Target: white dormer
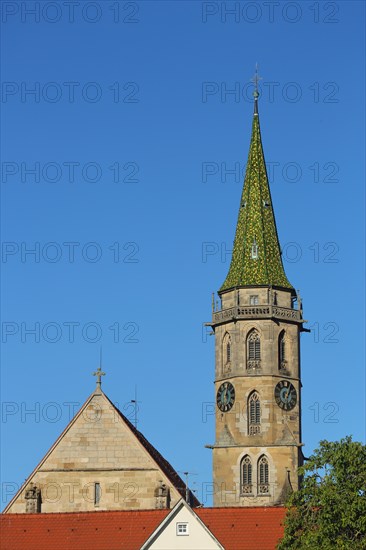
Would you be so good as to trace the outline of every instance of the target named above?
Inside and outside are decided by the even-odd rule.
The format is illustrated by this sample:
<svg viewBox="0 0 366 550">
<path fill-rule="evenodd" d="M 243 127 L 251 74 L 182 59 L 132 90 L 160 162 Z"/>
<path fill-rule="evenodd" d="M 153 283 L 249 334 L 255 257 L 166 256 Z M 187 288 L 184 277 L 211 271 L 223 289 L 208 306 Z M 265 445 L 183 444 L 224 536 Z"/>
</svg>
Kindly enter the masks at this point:
<svg viewBox="0 0 366 550">
<path fill-rule="evenodd" d="M 140 550 L 224 550 L 224 548 L 214 536 L 208 528 L 185 501 L 181 499 L 143 545 Z"/>
</svg>

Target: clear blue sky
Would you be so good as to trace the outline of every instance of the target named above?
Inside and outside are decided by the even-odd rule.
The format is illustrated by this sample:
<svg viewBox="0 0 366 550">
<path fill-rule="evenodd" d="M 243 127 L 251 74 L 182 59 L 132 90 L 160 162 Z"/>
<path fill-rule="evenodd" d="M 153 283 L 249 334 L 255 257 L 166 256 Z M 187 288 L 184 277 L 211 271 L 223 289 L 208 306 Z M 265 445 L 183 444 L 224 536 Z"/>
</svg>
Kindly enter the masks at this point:
<svg viewBox="0 0 366 550">
<path fill-rule="evenodd" d="M 203 447 L 214 440 L 213 416 L 201 413 L 213 401 L 214 341 L 201 326 L 211 318 L 211 292 L 220 288 L 228 269 L 252 122 L 250 78 L 258 61 L 261 80 L 260 112 L 263 144 L 271 178 L 271 187 L 287 276 L 304 298 L 304 314 L 312 333 L 302 335 L 303 421 L 304 454 L 309 456 L 321 438 L 336 440 L 348 434 L 361 441 L 365 436 L 364 275 L 364 123 L 365 15 L 363 2 L 111 2 L 39 2 L 39 13 L 30 13 L 36 2 L 2 2 L 2 237 L 3 241 L 2 350 L 2 506 L 11 495 L 13 484 L 22 483 L 70 420 L 70 411 L 83 403 L 96 385 L 91 374 L 99 364 L 99 348 L 103 345 L 104 391 L 133 419 L 131 404 L 137 385 L 139 428 L 179 472 L 188 471 L 198 498 L 210 503 L 201 488 L 211 480 L 211 451 Z"/>
</svg>

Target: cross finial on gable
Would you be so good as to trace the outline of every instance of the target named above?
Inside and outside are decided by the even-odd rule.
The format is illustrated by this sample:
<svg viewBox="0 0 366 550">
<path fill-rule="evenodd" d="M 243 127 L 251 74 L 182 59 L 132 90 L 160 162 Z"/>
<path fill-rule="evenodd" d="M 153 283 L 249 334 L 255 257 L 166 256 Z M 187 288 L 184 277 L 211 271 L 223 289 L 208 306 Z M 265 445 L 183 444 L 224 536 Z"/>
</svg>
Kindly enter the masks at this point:
<svg viewBox="0 0 366 550">
<path fill-rule="evenodd" d="M 92 375 L 97 377 L 97 381 L 96 382 L 97 388 L 101 388 L 101 377 L 106 375 L 106 373 L 102 371 L 100 365 L 97 370 Z"/>
</svg>

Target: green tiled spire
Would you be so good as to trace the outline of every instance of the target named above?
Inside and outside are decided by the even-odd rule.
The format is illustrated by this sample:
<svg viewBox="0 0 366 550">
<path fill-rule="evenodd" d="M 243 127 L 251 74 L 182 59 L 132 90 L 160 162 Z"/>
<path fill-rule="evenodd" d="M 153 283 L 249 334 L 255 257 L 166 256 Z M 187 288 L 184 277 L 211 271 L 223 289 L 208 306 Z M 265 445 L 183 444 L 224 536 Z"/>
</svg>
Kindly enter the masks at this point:
<svg viewBox="0 0 366 550">
<path fill-rule="evenodd" d="M 258 110 L 258 89 L 254 93 L 254 113 L 249 154 L 239 212 L 231 264 L 227 277 L 219 292 L 242 286 L 276 286 L 291 289 L 293 288 L 286 276 L 282 262 L 278 237 L 262 146 Z"/>
</svg>

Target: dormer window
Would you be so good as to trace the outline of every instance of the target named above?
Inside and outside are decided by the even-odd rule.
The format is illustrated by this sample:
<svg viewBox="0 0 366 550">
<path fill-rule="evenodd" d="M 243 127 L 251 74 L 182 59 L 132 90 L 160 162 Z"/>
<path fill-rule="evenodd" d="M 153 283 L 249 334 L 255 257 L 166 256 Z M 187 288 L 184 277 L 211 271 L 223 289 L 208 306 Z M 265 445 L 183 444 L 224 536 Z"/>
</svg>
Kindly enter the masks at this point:
<svg viewBox="0 0 366 550">
<path fill-rule="evenodd" d="M 258 248 L 255 238 L 254 240 L 251 249 L 251 258 L 256 260 L 257 258 L 258 260 Z"/>
</svg>

